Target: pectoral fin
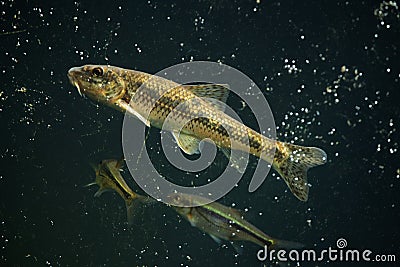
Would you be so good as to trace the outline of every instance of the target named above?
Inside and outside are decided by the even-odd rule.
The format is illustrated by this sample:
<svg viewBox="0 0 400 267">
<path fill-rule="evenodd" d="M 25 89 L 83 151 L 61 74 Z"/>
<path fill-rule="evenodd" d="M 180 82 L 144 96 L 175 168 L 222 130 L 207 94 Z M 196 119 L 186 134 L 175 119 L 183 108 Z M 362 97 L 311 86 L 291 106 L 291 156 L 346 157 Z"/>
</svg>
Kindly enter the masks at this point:
<svg viewBox="0 0 400 267">
<path fill-rule="evenodd" d="M 145 118 L 138 112 L 129 104 L 121 100 L 120 100 L 115 103 L 119 108 L 120 108 L 125 111 L 134 116 L 144 123 L 147 127 L 150 127 L 150 121 L 146 118 Z"/>
<path fill-rule="evenodd" d="M 181 133 L 172 132 L 173 135 L 178 145 L 185 153 L 189 155 L 198 154 L 200 153 L 199 146 L 199 142 L 201 141 L 192 136 Z"/>
</svg>

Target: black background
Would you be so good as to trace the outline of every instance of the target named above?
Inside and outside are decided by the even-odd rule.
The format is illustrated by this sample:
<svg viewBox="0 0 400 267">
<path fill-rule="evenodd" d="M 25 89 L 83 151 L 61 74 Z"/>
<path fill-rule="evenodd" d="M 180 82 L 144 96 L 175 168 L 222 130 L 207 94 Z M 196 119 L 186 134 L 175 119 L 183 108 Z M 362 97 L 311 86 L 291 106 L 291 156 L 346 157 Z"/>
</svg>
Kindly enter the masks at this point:
<svg viewBox="0 0 400 267">
<path fill-rule="evenodd" d="M 309 180 L 312 185 L 308 202 L 301 203 L 291 195 L 283 181 L 271 173 L 260 189 L 253 194 L 247 193 L 248 176 L 222 202 L 228 205 L 235 203 L 240 210 L 248 209 L 248 220 L 273 237 L 302 242 L 309 248 L 322 249 L 335 246 L 337 238 L 346 238 L 349 248 L 370 249 L 376 254 L 396 254 L 399 250 L 399 185 L 400 181 L 399 140 L 399 87 L 400 67 L 398 53 L 400 25 L 398 10 L 381 2 L 357 1 L 211 1 L 54 1 L 44 4 L 40 1 L 1 1 L 0 54 L 0 118 L 1 126 L 0 169 L 0 264 L 11 266 L 49 265 L 54 266 L 122 266 L 141 265 L 178 266 L 260 265 L 256 258 L 257 246 L 245 242 L 243 255 L 237 256 L 231 246 L 221 247 L 185 221 L 181 221 L 174 211 L 160 205 L 146 210 L 135 227 L 127 227 L 123 202 L 117 195 L 108 193 L 98 199 L 93 198 L 95 189 L 81 187 L 95 179 L 90 164 L 106 158 L 118 158 L 122 155 L 121 142 L 121 127 L 123 115 L 107 107 L 99 106 L 81 97 L 69 83 L 66 74 L 69 68 L 89 63 L 115 65 L 152 73 L 175 64 L 192 60 L 220 61 L 236 68 L 249 76 L 264 91 L 275 117 L 279 140 L 324 148 L 328 155 L 328 164 L 309 171 Z M 326 259 L 319 263 L 304 263 L 310 266 L 329 264 Z M 350 263 L 337 263 L 346 267 Z"/>
</svg>

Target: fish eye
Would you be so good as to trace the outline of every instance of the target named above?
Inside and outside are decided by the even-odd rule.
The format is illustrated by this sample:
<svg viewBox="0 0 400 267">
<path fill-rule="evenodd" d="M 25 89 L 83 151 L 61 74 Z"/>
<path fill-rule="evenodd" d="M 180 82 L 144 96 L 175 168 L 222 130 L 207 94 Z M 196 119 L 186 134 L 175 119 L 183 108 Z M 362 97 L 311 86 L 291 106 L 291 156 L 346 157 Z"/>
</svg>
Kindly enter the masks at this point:
<svg viewBox="0 0 400 267">
<path fill-rule="evenodd" d="M 98 76 L 102 76 L 103 74 L 103 69 L 99 67 L 97 67 L 92 70 L 93 75 Z"/>
</svg>

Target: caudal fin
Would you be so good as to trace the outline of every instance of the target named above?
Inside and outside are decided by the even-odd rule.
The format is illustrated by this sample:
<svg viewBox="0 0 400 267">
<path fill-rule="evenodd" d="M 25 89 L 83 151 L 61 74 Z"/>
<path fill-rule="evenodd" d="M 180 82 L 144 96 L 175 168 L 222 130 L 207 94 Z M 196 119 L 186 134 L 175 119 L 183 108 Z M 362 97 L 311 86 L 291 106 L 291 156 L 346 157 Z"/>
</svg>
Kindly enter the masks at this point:
<svg viewBox="0 0 400 267">
<path fill-rule="evenodd" d="M 301 201 L 307 201 L 309 188 L 307 180 L 307 170 L 312 167 L 324 164 L 327 160 L 327 155 L 323 150 L 315 147 L 306 147 L 283 143 L 279 143 L 278 148 L 282 151 L 275 156 L 273 165 L 274 167 L 282 177 L 294 195 Z"/>
</svg>

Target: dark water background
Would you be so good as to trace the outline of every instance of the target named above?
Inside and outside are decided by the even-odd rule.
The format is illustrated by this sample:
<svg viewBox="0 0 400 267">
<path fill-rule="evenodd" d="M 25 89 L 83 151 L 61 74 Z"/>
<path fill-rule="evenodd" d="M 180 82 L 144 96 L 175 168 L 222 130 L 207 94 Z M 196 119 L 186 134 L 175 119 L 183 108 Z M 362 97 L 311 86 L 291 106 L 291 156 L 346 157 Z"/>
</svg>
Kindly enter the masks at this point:
<svg viewBox="0 0 400 267">
<path fill-rule="evenodd" d="M 135 227 L 127 226 L 123 201 L 115 194 L 105 194 L 100 198 L 92 197 L 96 189 L 81 187 L 95 179 L 90 164 L 106 158 L 118 158 L 122 155 L 121 140 L 122 114 L 107 107 L 99 106 L 80 96 L 67 80 L 66 73 L 70 67 L 88 63 L 110 64 L 153 73 L 175 64 L 192 60 L 220 61 L 244 72 L 264 91 L 274 114 L 280 140 L 321 147 L 328 153 L 328 164 L 310 171 L 309 180 L 312 185 L 308 202 L 302 203 L 293 197 L 282 180 L 271 172 L 260 189 L 251 194 L 246 191 L 250 178 L 246 176 L 237 188 L 220 202 L 247 210 L 248 220 L 272 236 L 302 242 L 309 248 L 322 249 L 335 246 L 337 238 L 346 238 L 349 248 L 370 249 L 375 254 L 395 254 L 399 263 L 399 214 L 400 162 L 399 154 L 400 80 L 399 47 L 400 26 L 399 9 L 387 2 L 371 1 L 203 1 L 91 1 L 84 2 L 62 1 L 0 1 L 0 118 L 1 122 L 0 157 L 0 266 L 131 266 L 142 265 L 175 266 L 261 266 L 256 257 L 258 246 L 244 242 L 244 253 L 238 257 L 231 246 L 221 246 L 162 205 L 147 209 Z M 301 263 L 306 266 L 322 266 L 330 264 L 325 260 L 317 263 Z M 396 266 L 396 263 L 379 263 L 379 266 Z M 166 166 L 170 174 L 174 177 L 174 168 Z M 157 140 L 157 131 L 153 131 L 153 139 Z M 343 262 L 339 266 L 354 266 Z"/>
</svg>

